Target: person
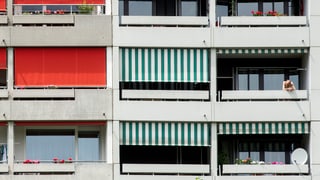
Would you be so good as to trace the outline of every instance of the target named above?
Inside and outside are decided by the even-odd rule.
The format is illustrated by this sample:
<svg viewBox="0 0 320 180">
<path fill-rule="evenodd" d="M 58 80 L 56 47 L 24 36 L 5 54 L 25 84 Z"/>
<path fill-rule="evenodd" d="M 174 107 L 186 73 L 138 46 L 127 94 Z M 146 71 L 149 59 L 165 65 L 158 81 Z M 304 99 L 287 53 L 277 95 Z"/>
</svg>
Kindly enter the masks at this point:
<svg viewBox="0 0 320 180">
<path fill-rule="evenodd" d="M 283 81 L 283 90 L 290 91 L 294 91 L 295 89 L 294 83 L 290 80 L 287 80 Z"/>
</svg>

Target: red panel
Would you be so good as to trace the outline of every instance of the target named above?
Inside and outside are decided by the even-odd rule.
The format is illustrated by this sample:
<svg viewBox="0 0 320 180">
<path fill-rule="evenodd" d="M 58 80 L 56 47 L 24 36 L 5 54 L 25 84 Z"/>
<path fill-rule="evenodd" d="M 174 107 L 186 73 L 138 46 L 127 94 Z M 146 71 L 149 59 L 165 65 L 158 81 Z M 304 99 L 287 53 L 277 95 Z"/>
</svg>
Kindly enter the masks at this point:
<svg viewBox="0 0 320 180">
<path fill-rule="evenodd" d="M 0 0 L 0 11 L 6 11 L 6 0 Z"/>
<path fill-rule="evenodd" d="M 58 121 L 24 121 L 22 122 L 15 122 L 15 125 L 18 126 L 105 126 L 106 124 L 106 122 L 104 121 L 60 121 L 62 122 Z"/>
<path fill-rule="evenodd" d="M 6 69 L 7 67 L 7 62 L 6 55 L 7 57 L 6 53 L 7 55 L 6 48 L 0 48 L 0 69 Z"/>
<path fill-rule="evenodd" d="M 0 126 L 7 126 L 7 122 L 0 122 Z"/>
<path fill-rule="evenodd" d="M 105 1 L 103 0 L 14 0 L 14 4 L 72 4 L 76 5 L 83 4 L 95 4 L 100 5 L 105 4 Z M 1 1 L 3 0 L 0 0 Z"/>
<path fill-rule="evenodd" d="M 15 48 L 15 86 L 48 86 L 50 85 L 71 87 L 90 86 L 106 86 L 106 52 L 105 48 Z"/>
</svg>

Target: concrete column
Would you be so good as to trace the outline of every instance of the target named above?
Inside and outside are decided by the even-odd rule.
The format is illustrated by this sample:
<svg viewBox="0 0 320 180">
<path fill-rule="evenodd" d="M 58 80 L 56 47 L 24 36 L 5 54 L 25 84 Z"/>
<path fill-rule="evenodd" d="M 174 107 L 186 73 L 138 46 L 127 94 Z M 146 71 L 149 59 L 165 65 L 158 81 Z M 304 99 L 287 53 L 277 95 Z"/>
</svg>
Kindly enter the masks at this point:
<svg viewBox="0 0 320 180">
<path fill-rule="evenodd" d="M 13 12 L 13 0 L 6 0 L 7 4 L 6 3 L 7 9 L 8 23 L 10 25 L 12 25 L 13 20 L 12 22 Z"/>
<path fill-rule="evenodd" d="M 13 174 L 14 158 L 14 122 L 9 121 L 8 123 L 7 138 L 7 144 L 8 142 L 7 151 L 8 160 L 9 170 L 9 174 Z"/>
<path fill-rule="evenodd" d="M 217 172 L 218 168 L 217 164 L 218 158 L 218 153 L 217 132 L 216 134 L 217 130 L 217 123 L 212 123 L 211 126 L 211 163 L 210 161 L 211 166 L 211 170 L 212 176 L 217 176 Z"/>
<path fill-rule="evenodd" d="M 114 179 L 121 179 L 119 178 L 120 172 L 120 146 L 119 142 L 120 136 L 120 121 L 116 120 L 114 120 L 113 123 L 113 137 L 112 135 L 113 143 L 112 141 L 113 149 L 112 147 L 113 152 L 112 153 L 113 157 L 113 161 L 114 169 L 113 168 Z"/>
<path fill-rule="evenodd" d="M 106 161 L 108 164 L 112 164 L 113 162 L 113 144 L 114 146 L 113 141 L 113 121 L 108 121 L 106 127 L 106 137 L 105 141 L 106 149 Z"/>
</svg>

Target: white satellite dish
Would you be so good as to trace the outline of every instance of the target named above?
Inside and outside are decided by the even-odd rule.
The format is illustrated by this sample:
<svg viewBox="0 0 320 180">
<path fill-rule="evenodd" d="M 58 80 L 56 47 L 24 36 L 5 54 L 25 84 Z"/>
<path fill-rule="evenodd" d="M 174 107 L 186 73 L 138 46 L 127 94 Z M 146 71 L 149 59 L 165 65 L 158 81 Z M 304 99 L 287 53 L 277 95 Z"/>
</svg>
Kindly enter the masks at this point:
<svg viewBox="0 0 320 180">
<path fill-rule="evenodd" d="M 293 164 L 302 165 L 306 163 L 308 159 L 308 155 L 306 151 L 307 150 L 305 150 L 302 148 L 298 148 L 294 150 L 291 155 L 291 160 Z"/>
</svg>

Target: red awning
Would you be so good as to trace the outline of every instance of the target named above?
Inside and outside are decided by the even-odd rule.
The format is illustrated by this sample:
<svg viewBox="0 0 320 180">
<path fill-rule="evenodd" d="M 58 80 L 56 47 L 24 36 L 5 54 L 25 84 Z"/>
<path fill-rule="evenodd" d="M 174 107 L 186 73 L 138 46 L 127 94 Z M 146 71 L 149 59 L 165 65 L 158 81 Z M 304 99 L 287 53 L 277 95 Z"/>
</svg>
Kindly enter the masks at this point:
<svg viewBox="0 0 320 180">
<path fill-rule="evenodd" d="M 0 11 L 6 11 L 6 0 L 0 0 Z"/>
<path fill-rule="evenodd" d="M 19 121 L 14 123 L 16 124 L 14 125 L 19 126 L 104 126 L 106 125 L 106 121 Z"/>
<path fill-rule="evenodd" d="M 7 122 L 0 122 L 0 126 L 7 126 Z"/>
<path fill-rule="evenodd" d="M 14 61 L 15 65 L 15 86 L 34 87 L 44 86 L 71 87 L 105 87 L 107 82 L 106 81 L 106 48 L 15 48 L 15 57 Z"/>
<path fill-rule="evenodd" d="M 77 5 L 82 4 L 92 4 L 101 5 L 105 4 L 105 1 L 103 0 L 14 0 L 14 4 L 73 4 Z"/>
<path fill-rule="evenodd" d="M 7 55 L 6 48 L 0 48 L 0 69 L 6 69 L 7 67 L 7 60 L 6 55 L 7 57 L 6 53 Z"/>
</svg>

